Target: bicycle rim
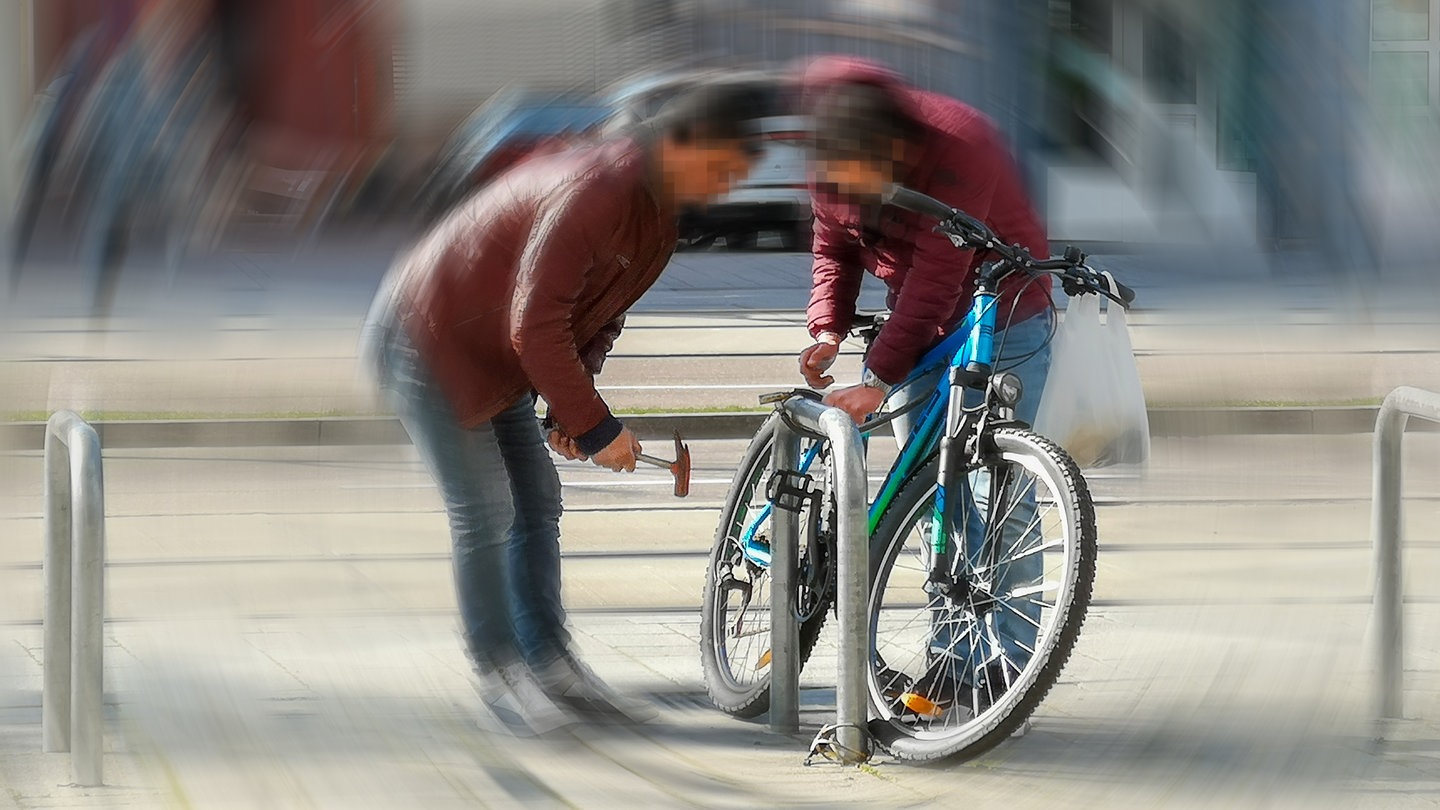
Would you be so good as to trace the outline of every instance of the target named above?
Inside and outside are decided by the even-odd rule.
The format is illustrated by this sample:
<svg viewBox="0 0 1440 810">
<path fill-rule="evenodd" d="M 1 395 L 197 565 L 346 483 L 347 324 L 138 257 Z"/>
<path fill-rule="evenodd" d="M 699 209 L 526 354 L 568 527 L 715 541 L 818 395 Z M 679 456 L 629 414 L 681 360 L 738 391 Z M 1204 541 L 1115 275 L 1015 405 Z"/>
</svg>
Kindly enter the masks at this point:
<svg viewBox="0 0 1440 810">
<path fill-rule="evenodd" d="M 993 486 L 981 476 L 970 476 L 962 492 L 950 495 L 960 503 L 950 543 L 953 575 L 969 584 L 942 595 L 927 585 L 937 464 L 933 462 L 908 481 L 877 529 L 872 548 L 873 578 L 870 603 L 872 654 L 869 683 L 873 717 L 871 732 L 895 756 L 918 760 L 978 754 L 1006 738 L 1023 723 L 1053 685 L 1078 636 L 1091 593 L 1095 562 L 1094 510 L 1085 484 L 1073 462 L 1055 444 L 1031 432 L 1006 428 L 994 431 L 997 460 L 986 471 Z"/>
<path fill-rule="evenodd" d="M 773 425 L 766 425 L 756 436 L 731 486 L 710 554 L 702 602 L 701 655 L 707 689 L 716 707 L 740 717 L 754 717 L 768 710 L 771 652 L 771 578 L 768 565 L 759 564 L 742 552 L 741 537 L 767 504 L 766 485 L 771 472 L 770 455 Z M 808 606 L 806 619 L 800 623 L 800 652 L 803 664 L 817 640 L 830 600 L 829 593 L 802 587 L 797 602 Z M 808 513 L 801 513 L 802 536 L 799 563 L 802 578 L 824 562 L 811 559 L 806 552 L 803 527 L 807 525 Z M 769 517 L 759 524 L 757 533 L 767 548 L 773 522 Z M 813 471 L 823 468 L 823 455 Z"/>
</svg>

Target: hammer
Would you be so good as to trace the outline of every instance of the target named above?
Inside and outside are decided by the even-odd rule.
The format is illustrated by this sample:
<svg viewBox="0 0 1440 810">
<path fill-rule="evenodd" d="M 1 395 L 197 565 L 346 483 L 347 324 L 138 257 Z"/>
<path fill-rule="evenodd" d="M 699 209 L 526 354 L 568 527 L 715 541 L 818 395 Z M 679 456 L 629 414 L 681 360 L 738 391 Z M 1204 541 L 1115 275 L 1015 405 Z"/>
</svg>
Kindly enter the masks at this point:
<svg viewBox="0 0 1440 810">
<path fill-rule="evenodd" d="M 637 454 L 636 459 L 641 462 L 655 466 L 668 469 L 674 477 L 674 496 L 681 498 L 686 497 L 689 493 L 691 466 L 691 457 L 689 447 L 683 443 L 680 433 L 676 431 L 673 437 L 676 460 L 672 462 L 644 454 Z"/>
</svg>

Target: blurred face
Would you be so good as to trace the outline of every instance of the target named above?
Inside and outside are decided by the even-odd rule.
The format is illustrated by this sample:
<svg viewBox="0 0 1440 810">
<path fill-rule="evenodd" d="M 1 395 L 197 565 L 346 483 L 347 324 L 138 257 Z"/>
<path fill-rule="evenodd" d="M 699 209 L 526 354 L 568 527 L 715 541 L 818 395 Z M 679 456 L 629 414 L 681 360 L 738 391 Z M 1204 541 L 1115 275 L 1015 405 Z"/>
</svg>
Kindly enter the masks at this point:
<svg viewBox="0 0 1440 810">
<path fill-rule="evenodd" d="M 895 181 L 896 170 L 894 162 L 857 159 L 834 159 L 817 161 L 815 169 L 817 182 L 822 188 L 832 189 L 844 197 L 865 198 L 878 196 L 886 190 L 887 186 Z"/>
<path fill-rule="evenodd" d="M 904 142 L 897 140 L 892 145 L 892 155 L 864 155 L 828 156 L 823 154 L 815 159 L 814 168 L 816 183 L 823 189 L 830 190 L 843 196 L 862 200 L 877 197 L 884 193 L 889 185 L 899 180 L 905 148 Z"/>
<path fill-rule="evenodd" d="M 754 156 L 747 144 L 736 141 L 678 143 L 668 136 L 661 143 L 661 162 L 667 188 L 675 202 L 681 204 L 699 204 L 728 192 L 733 185 L 743 180 L 749 172 Z"/>
</svg>

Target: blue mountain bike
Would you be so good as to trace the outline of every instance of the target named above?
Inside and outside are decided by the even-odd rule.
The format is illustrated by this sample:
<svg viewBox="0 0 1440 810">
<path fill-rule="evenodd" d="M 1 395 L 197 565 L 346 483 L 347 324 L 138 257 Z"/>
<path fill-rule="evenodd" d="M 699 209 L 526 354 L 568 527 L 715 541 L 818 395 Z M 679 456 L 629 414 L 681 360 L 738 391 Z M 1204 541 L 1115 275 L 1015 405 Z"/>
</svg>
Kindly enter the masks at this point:
<svg viewBox="0 0 1440 810">
<path fill-rule="evenodd" d="M 1014 418 L 1014 408 L 1024 394 L 1017 376 L 995 365 L 1001 349 L 995 345 L 999 281 L 1015 273 L 1056 275 L 1069 295 L 1101 294 L 1126 307 L 1134 293 L 1086 265 L 1084 255 L 1072 246 L 1062 258 L 1037 260 L 1020 247 L 1005 245 L 983 223 L 928 196 L 897 187 L 888 202 L 933 217 L 957 247 L 988 251 L 998 259 L 982 265 L 966 323 L 922 359 L 907 384 L 946 367 L 936 389 L 898 409 L 885 407 L 861 429 L 867 436 L 907 413 L 914 425 L 870 506 L 870 734 L 896 757 L 917 760 L 980 754 L 1019 730 L 1056 680 L 1078 637 L 1091 596 L 1096 561 L 1095 513 L 1085 480 L 1065 450 Z M 777 502 L 801 513 L 795 601 L 802 659 L 809 657 L 832 603 L 835 587 L 835 500 L 827 449 L 817 435 L 804 444 L 796 471 L 770 469 L 773 435 L 782 414 L 778 408 L 753 437 L 728 493 L 707 567 L 701 626 L 702 663 L 708 690 L 716 706 L 739 717 L 754 717 L 768 710 L 770 659 L 770 525 Z M 852 333 L 869 344 L 878 333 L 884 314 L 857 317 Z"/>
</svg>

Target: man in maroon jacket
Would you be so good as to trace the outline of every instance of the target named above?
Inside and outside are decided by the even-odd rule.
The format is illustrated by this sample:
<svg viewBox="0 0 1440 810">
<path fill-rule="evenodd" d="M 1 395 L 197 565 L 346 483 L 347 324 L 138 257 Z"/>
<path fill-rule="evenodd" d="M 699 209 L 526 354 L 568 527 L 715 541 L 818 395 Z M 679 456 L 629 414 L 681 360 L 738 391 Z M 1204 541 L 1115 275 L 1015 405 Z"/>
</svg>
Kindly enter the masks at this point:
<svg viewBox="0 0 1440 810">
<path fill-rule="evenodd" d="M 500 176 L 445 217 L 397 264 L 368 321 L 366 355 L 443 495 L 450 522 L 456 585 L 464 636 L 485 703 L 509 731 L 538 734 L 577 719 L 636 719 L 649 713 L 644 704 L 615 694 L 571 654 L 560 595 L 559 522 L 561 511 L 560 482 L 536 418 L 536 395 L 548 404 L 549 444 L 568 459 L 590 459 L 608 469 L 633 471 L 641 443 L 610 412 L 593 381 L 620 330 L 625 311 L 657 280 L 677 242 L 676 208 L 718 195 L 747 172 L 754 149 L 746 124 L 762 98 L 754 84 L 722 83 L 691 92 L 671 103 L 657 118 L 625 137 L 537 158 Z"/>
<path fill-rule="evenodd" d="M 860 385 L 833 391 L 825 400 L 848 411 L 859 423 L 876 410 L 891 388 L 905 382 L 922 354 L 960 324 L 969 309 L 978 266 L 985 257 L 958 250 L 924 216 L 881 204 L 881 191 L 895 181 L 979 217 L 1007 243 L 1019 243 L 1036 255 L 1048 255 L 1048 241 L 999 132 L 980 112 L 958 101 L 907 86 L 895 73 L 875 63 L 848 57 L 824 57 L 811 62 L 804 75 L 804 99 L 816 122 L 817 160 L 811 201 L 815 212 L 813 283 L 808 313 L 809 330 L 816 341 L 800 358 L 802 373 L 812 387 L 825 388 L 835 381 L 825 374 L 851 324 L 864 272 L 885 281 L 891 313 L 867 355 Z M 1002 360 L 1026 358 L 1014 369 L 1027 387 L 1017 415 L 1032 422 L 1048 367 L 1050 279 L 1012 277 L 1001 283 L 997 341 Z"/>
<path fill-rule="evenodd" d="M 806 71 L 804 93 L 814 120 L 817 149 L 812 203 L 815 214 L 813 284 L 807 322 L 816 343 L 801 354 L 801 371 L 810 385 L 822 389 L 835 381 L 824 374 L 851 325 L 864 272 L 872 273 L 887 284 L 890 315 L 867 353 L 860 385 L 835 390 L 824 399 L 862 422 L 888 398 L 892 410 L 915 398 L 928 397 L 942 379 L 944 368 L 917 374 L 915 366 L 924 353 L 961 324 L 969 309 L 982 256 L 956 249 L 930 218 L 882 204 L 881 192 L 896 181 L 982 219 L 1004 242 L 1021 244 L 1034 255 L 1048 256 L 1048 240 L 998 132 L 981 113 L 957 101 L 908 87 L 890 70 L 859 59 L 828 57 L 813 62 Z M 1006 598 L 1007 610 L 995 611 L 994 632 L 981 639 L 960 629 L 976 618 L 960 609 L 932 626 L 925 672 L 879 671 L 875 675 L 894 690 L 922 695 L 940 714 L 962 706 L 988 705 L 1025 666 L 1035 645 L 1040 606 L 1033 598 Z M 995 339 L 997 368 L 1018 374 L 1025 390 L 1015 415 L 1033 423 L 1048 371 L 1052 326 L 1049 278 L 1014 275 L 1000 282 Z M 993 584 L 996 593 L 1012 594 L 1039 580 L 1041 556 L 1033 553 L 1007 562 Z M 987 531 L 979 508 L 970 507 L 964 521 L 965 560 L 974 558 Z M 982 470 L 966 478 L 971 497 L 956 502 L 980 504 L 989 484 Z M 1024 527 L 1033 513 L 1033 499 L 1021 499 L 1007 524 Z M 896 437 L 904 444 L 911 419 L 907 414 L 895 422 Z M 1001 544 L 1026 542 L 1026 529 L 1004 533 Z M 978 392 L 966 392 L 967 406 L 978 405 Z"/>
</svg>

